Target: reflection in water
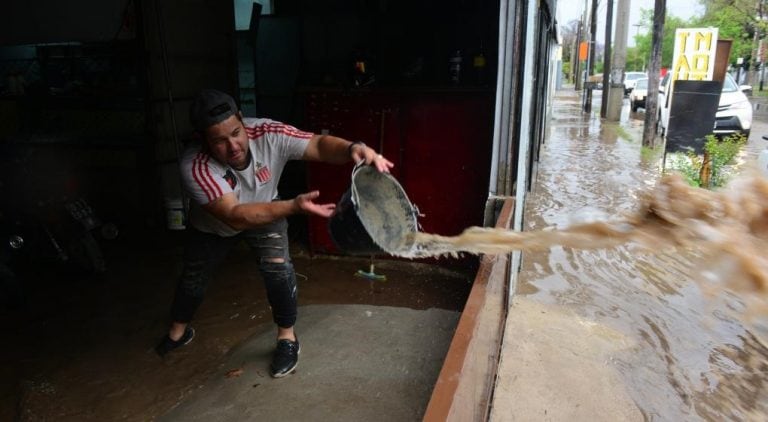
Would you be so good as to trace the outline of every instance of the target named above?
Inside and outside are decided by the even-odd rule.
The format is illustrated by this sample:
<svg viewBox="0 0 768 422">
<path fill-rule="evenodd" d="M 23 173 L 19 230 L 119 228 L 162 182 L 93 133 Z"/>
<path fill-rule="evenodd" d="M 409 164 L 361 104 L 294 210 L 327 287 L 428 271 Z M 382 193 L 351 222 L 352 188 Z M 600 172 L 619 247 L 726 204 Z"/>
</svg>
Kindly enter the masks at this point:
<svg viewBox="0 0 768 422">
<path fill-rule="evenodd" d="M 603 369 L 615 372 L 645 420 L 766 420 L 768 413 L 768 351 L 765 344 L 765 331 L 754 329 L 764 316 L 747 312 L 766 302 L 766 235 L 768 231 L 768 191 L 758 178 L 745 178 L 721 193 L 696 191 L 682 187 L 674 177 L 660 180 L 657 169 L 641 161 L 639 125 L 621 124 L 634 137 L 631 141 L 602 129 L 598 118 L 578 119 L 578 99 L 571 97 L 555 103 L 551 134 L 543 149 L 536 185 L 526 205 L 526 233 L 514 233 L 472 229 L 461 238 L 443 238 L 420 234 L 415 243 L 427 243 L 426 251 L 468 250 L 474 252 L 499 252 L 512 247 L 525 249 L 514 306 L 520 307 L 516 316 L 531 319 L 559 314 L 550 310 L 553 306 L 607 332 L 621 333 L 610 337 L 609 342 L 590 333 L 587 341 L 563 331 L 562 338 L 592 342 L 591 356 L 607 356 Z M 541 341 L 544 331 L 555 324 L 568 324 L 569 318 L 552 319 L 526 335 Z M 536 302 L 548 311 L 524 312 Z M 570 350 L 557 336 L 550 346 Z M 583 216 L 602 221 L 612 216 L 612 223 L 596 223 Z M 749 292 L 762 290 L 762 295 L 751 296 Z M 613 378 L 607 371 L 595 375 Z M 585 355 L 584 369 L 591 366 Z M 510 322 L 528 327 L 523 321 Z M 514 342 L 526 342 L 525 336 Z"/>
</svg>

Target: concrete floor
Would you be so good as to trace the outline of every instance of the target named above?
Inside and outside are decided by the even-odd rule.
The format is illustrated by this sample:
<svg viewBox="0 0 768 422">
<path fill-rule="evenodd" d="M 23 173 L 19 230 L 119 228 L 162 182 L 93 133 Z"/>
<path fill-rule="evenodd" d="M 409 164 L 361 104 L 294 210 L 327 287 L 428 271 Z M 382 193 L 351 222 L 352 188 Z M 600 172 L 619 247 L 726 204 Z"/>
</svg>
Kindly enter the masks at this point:
<svg viewBox="0 0 768 422">
<path fill-rule="evenodd" d="M 297 326 L 301 347 L 300 364 L 294 373 L 282 379 L 272 379 L 268 374 L 268 368 L 275 342 L 273 330 L 248 338 L 222 361 L 213 375 L 174 409 L 158 420 L 165 421 L 303 421 L 314 420 L 353 421 L 419 421 L 428 402 L 460 313 L 439 309 L 417 310 L 392 307 L 360 305 L 314 305 L 300 308 L 301 319 Z"/>
<path fill-rule="evenodd" d="M 170 420 L 187 419 L 187 408 L 200 400 L 233 420 L 244 420 L 240 410 L 255 413 L 260 409 L 312 415 L 324 411 L 333 421 L 349 412 L 383 417 L 396 414 L 399 420 L 417 419 L 426 404 L 458 315 L 465 302 L 475 272 L 455 271 L 425 262 L 376 260 L 376 272 L 388 276 L 386 281 L 371 281 L 354 276 L 358 269 L 369 269 L 369 259 L 310 255 L 297 246 L 291 255 L 298 275 L 300 312 L 297 328 L 302 344 L 302 359 L 296 374 L 278 381 L 269 378 L 267 368 L 274 342 L 275 330 L 261 280 L 248 250 L 243 246 L 232 251 L 207 292 L 206 299 L 192 322 L 198 333 L 192 343 L 160 360 L 152 348 L 166 331 L 168 310 L 181 264 L 181 233 L 142 233 L 125 230 L 125 235 L 105 247 L 108 272 L 98 279 L 65 278 L 45 267 L 31 268 L 23 275 L 29 295 L 26 310 L 0 313 L 0 421 L 151 421 L 165 416 Z M 338 397 L 337 407 L 318 408 L 332 396 Z M 241 377 L 225 378 L 226 371 L 243 368 Z M 253 416 L 253 420 L 297 420 L 289 416 L 282 418 Z M 348 420 L 361 420 L 351 413 Z M 207 396 L 218 398 L 206 403 Z"/>
</svg>

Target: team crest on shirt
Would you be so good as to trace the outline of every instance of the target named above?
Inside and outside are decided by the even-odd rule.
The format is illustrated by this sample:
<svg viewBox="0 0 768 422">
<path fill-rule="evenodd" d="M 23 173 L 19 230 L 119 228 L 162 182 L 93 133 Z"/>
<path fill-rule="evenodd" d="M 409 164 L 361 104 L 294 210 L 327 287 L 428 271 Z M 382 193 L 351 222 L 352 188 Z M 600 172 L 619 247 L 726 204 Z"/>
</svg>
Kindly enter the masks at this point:
<svg viewBox="0 0 768 422">
<path fill-rule="evenodd" d="M 272 176 L 271 172 L 269 167 L 259 162 L 256 162 L 254 168 L 254 173 L 256 178 L 261 185 L 271 180 Z"/>
<path fill-rule="evenodd" d="M 232 171 L 228 169 L 225 174 L 224 177 L 225 180 L 231 188 L 232 189 L 234 190 L 237 184 L 237 179 Z"/>
</svg>

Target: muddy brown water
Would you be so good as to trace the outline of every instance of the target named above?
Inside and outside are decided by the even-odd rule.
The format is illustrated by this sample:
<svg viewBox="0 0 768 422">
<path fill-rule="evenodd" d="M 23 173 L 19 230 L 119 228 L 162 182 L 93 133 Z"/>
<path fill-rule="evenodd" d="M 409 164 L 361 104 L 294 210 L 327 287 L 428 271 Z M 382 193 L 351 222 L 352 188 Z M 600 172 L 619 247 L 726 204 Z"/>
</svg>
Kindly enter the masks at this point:
<svg viewBox="0 0 768 422">
<path fill-rule="evenodd" d="M 516 296 L 569 311 L 584 320 L 622 335 L 621 348 L 594 351 L 611 357 L 604 364 L 615 371 L 645 420 L 767 420 L 768 412 L 768 350 L 766 346 L 765 304 L 768 299 L 768 265 L 766 258 L 768 231 L 768 180 L 746 174 L 718 193 L 691 189 L 675 177 L 660 177 L 659 159 L 645 159 L 640 147 L 642 123 L 624 113 L 621 124 L 602 123 L 595 115 L 581 115 L 577 97 L 561 94 L 555 103 L 549 139 L 542 149 L 540 169 L 525 210 L 525 233 L 473 228 L 456 238 L 417 233 L 405 255 L 450 254 L 458 251 L 496 253 L 524 250 Z M 750 160 L 749 153 L 739 161 L 746 166 Z M 496 395 L 494 401 L 517 400 Z M 603 344 L 595 338 L 595 349 Z"/>
<path fill-rule="evenodd" d="M 756 174 L 734 178 L 732 183 L 717 191 L 690 187 L 678 173 L 663 176 L 654 187 L 640 193 L 638 209 L 630 214 L 603 221 L 574 224 L 567 227 L 525 232 L 477 227 L 468 228 L 458 236 L 450 237 L 420 233 L 412 234 L 408 243 L 411 249 L 403 256 L 456 255 L 462 252 L 477 254 L 497 254 L 518 251 L 543 251 L 555 246 L 560 246 L 578 249 L 604 249 L 627 243 L 633 243 L 643 247 L 646 253 L 662 252 L 678 248 L 699 248 L 708 258 L 717 259 L 719 254 L 734 265 L 728 275 L 712 273 L 719 267 L 713 266 L 709 272 L 702 268 L 702 276 L 740 293 L 763 295 L 768 294 L 768 259 L 764 254 L 768 247 L 768 179 Z"/>
</svg>

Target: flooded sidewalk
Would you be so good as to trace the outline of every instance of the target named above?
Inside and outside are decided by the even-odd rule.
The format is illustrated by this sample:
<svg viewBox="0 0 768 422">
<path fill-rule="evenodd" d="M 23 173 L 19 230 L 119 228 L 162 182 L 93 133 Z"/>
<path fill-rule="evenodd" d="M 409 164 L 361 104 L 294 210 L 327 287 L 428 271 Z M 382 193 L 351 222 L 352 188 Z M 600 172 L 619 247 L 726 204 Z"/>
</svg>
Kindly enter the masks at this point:
<svg viewBox="0 0 768 422">
<path fill-rule="evenodd" d="M 491 415 L 493 421 L 516 420 L 765 420 L 768 416 L 768 350 L 742 320 L 744 308 L 739 298 L 723 291 L 714 296 L 702 290 L 702 260 L 696 250 L 662 249 L 651 254 L 629 244 L 608 249 L 584 250 L 556 247 L 543 252 L 524 252 L 522 266 L 506 325 Z M 555 97 L 548 141 L 542 146 L 538 174 L 526 204 L 524 229 L 529 231 L 611 218 L 636 210 L 639 193 L 652 187 L 660 177 L 658 159 L 645 159 L 648 155 L 641 147 L 643 114 L 630 113 L 626 103 L 620 123 L 600 122 L 598 105 L 589 116 L 581 112 L 579 92 L 559 91 Z M 729 276 L 728 269 L 709 262 L 713 267 L 703 269 Z"/>
</svg>

